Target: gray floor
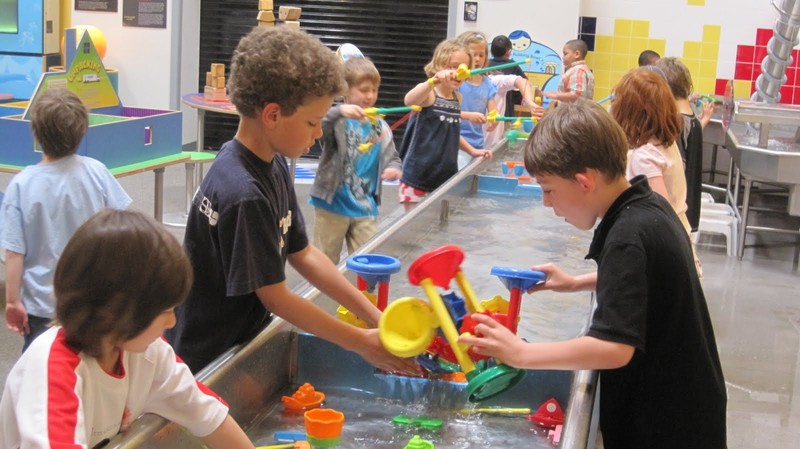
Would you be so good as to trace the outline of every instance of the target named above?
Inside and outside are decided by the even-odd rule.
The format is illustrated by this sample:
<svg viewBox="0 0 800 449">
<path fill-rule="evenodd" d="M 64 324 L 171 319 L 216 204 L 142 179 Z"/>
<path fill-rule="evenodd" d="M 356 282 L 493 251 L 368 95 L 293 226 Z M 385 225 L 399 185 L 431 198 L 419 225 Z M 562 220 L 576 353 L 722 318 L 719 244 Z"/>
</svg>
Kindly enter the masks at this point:
<svg viewBox="0 0 800 449">
<path fill-rule="evenodd" d="M 719 238 L 702 236 L 698 250 L 705 272 L 703 285 L 713 320 L 729 394 L 728 419 L 728 448 L 796 448 L 800 439 L 800 296 L 797 292 L 800 287 L 800 274 L 793 267 L 795 237 L 775 234 L 749 234 L 744 258 L 741 262 L 725 255 L 724 241 Z M 123 186 L 134 198 L 134 208 L 152 213 L 153 177 L 148 173 L 121 179 Z M 180 212 L 183 208 L 184 186 L 184 166 L 168 167 L 165 179 L 165 212 Z M 0 385 L 4 384 L 7 373 L 19 354 L 21 338 L 4 329 L 0 329 Z M 800 229 L 800 219 L 787 217 L 776 214 L 758 213 L 755 218 L 762 223 L 777 223 L 788 228 Z M 0 190 L 4 190 L 10 176 L 0 174 Z M 760 198 L 763 203 L 781 202 L 773 198 Z M 395 207 L 396 203 L 387 200 L 385 208 Z M 172 228 L 178 238 L 183 237 L 180 229 Z M 0 281 L 5 277 L 0 269 Z"/>
</svg>

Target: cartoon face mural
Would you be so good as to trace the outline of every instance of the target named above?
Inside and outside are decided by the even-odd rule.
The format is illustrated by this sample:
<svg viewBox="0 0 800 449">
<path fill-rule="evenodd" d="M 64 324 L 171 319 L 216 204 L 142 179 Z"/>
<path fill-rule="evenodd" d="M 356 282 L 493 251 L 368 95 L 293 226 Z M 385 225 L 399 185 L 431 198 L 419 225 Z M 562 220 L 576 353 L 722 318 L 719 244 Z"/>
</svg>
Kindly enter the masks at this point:
<svg viewBox="0 0 800 449">
<path fill-rule="evenodd" d="M 508 35 L 510 40 L 512 44 L 512 51 L 517 51 L 521 52 L 527 49 L 530 45 L 532 40 L 530 35 L 525 31 L 517 30 Z"/>
<path fill-rule="evenodd" d="M 561 78 L 561 74 L 563 70 L 560 54 L 551 48 L 533 40 L 528 32 L 521 30 L 515 30 L 508 34 L 508 36 L 512 43 L 511 59 L 518 61 L 529 59 L 532 61 L 520 66 L 527 76 L 531 84 L 537 86 L 543 91 L 556 91 Z"/>
</svg>

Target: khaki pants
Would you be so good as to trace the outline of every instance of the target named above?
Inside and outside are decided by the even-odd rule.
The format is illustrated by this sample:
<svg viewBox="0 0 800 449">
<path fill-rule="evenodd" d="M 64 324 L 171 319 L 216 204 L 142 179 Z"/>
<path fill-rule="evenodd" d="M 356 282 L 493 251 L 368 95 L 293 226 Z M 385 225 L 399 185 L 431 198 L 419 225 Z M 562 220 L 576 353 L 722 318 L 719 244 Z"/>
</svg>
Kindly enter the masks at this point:
<svg viewBox="0 0 800 449">
<path fill-rule="evenodd" d="M 320 208 L 315 208 L 315 220 L 313 236 L 313 244 L 324 252 L 334 264 L 339 264 L 343 241 L 347 243 L 348 254 L 351 254 L 376 234 L 377 230 L 377 217 L 370 217 L 352 218 L 329 212 Z"/>
</svg>

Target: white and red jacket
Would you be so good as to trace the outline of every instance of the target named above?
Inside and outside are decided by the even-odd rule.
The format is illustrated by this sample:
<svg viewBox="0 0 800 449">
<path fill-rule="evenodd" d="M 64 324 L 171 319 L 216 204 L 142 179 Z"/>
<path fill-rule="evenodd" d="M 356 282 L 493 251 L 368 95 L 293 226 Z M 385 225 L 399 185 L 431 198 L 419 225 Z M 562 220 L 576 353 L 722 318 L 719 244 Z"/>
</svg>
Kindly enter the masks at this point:
<svg viewBox="0 0 800 449">
<path fill-rule="evenodd" d="M 105 372 L 94 357 L 78 352 L 66 344 L 63 328 L 55 327 L 38 337 L 22 356 L 9 373 L 0 404 L 0 449 L 59 448 L 91 448 L 127 428 L 135 418 L 144 413 L 154 413 L 184 426 L 195 436 L 204 437 L 220 426 L 228 413 L 228 406 L 209 389 L 195 380 L 187 366 L 180 361 L 168 343 L 160 338 L 152 343 L 144 353 L 123 352 L 121 357 L 122 375 L 112 375 Z"/>
</svg>

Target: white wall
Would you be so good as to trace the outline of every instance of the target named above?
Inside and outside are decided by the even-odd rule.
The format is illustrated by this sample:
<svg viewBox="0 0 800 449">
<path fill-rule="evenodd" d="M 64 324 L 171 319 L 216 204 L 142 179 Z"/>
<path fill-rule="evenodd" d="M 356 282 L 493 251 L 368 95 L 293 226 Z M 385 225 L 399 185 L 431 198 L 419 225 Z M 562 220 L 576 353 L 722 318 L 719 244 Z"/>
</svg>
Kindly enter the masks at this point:
<svg viewBox="0 0 800 449">
<path fill-rule="evenodd" d="M 119 95 L 124 106 L 160 109 L 181 109 L 180 98 L 181 93 L 195 92 L 198 74 L 200 1 L 195 0 L 168 0 L 167 28 L 122 27 L 122 1 L 119 2 L 119 11 L 115 13 L 82 11 L 72 11 L 72 25 L 94 25 L 102 31 L 107 40 L 107 51 L 103 61 L 105 67 L 119 69 Z M 194 142 L 196 138 L 196 114 L 191 108 L 183 108 L 183 143 Z"/>
<path fill-rule="evenodd" d="M 516 30 L 525 30 L 531 35 L 532 39 L 549 47 L 560 53 L 561 49 L 566 41 L 576 38 L 578 32 L 579 0 L 559 0 L 555 1 L 537 0 L 478 0 L 478 20 L 474 22 L 464 21 L 464 0 L 456 0 L 456 9 L 454 13 L 455 29 L 455 35 L 459 34 L 464 31 L 479 31 L 485 34 L 490 39 L 497 35 L 509 33 Z"/>
</svg>

